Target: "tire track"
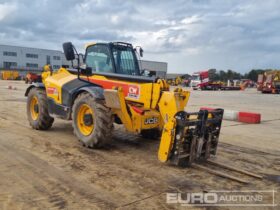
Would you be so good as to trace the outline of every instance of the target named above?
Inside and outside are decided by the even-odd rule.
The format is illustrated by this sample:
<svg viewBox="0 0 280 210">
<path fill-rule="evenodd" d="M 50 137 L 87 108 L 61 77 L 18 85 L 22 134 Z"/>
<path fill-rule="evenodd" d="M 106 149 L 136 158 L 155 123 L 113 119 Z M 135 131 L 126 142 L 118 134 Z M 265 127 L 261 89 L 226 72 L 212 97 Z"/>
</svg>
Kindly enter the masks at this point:
<svg viewBox="0 0 280 210">
<path fill-rule="evenodd" d="M 20 164 L 23 170 L 17 170 L 16 175 L 19 179 L 24 180 L 28 186 L 28 184 L 34 187 L 36 191 L 49 196 L 49 201 L 54 204 L 55 207 L 63 208 L 67 204 L 63 197 L 69 197 L 73 200 L 77 202 L 81 199 L 85 199 L 91 203 L 103 208 L 111 208 L 117 207 L 119 202 L 119 198 L 115 197 L 110 193 L 104 191 L 104 190 L 94 186 L 90 186 L 80 180 L 76 179 L 70 175 L 64 173 L 58 169 L 50 165 L 45 161 L 39 158 L 24 150 L 16 148 L 7 143 L 1 140 L 0 145 L 0 153 L 2 157 L 4 153 L 5 154 L 3 158 L 11 164 Z M 53 191 L 57 189 L 57 192 Z M 60 193 L 62 193 L 62 198 L 60 194 Z M 72 194 L 76 196 L 70 195 Z"/>
</svg>

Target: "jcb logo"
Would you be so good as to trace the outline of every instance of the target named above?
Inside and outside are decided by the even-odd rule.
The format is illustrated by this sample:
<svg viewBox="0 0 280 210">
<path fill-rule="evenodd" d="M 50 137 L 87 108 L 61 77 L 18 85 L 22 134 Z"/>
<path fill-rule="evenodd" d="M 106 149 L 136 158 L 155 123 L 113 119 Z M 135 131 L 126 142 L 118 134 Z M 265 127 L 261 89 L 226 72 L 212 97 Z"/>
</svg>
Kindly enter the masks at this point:
<svg viewBox="0 0 280 210">
<path fill-rule="evenodd" d="M 150 124 L 157 124 L 158 122 L 158 118 L 156 117 L 151 117 L 153 118 L 149 118 L 145 119 L 144 125 L 145 123 L 145 125 Z"/>
</svg>

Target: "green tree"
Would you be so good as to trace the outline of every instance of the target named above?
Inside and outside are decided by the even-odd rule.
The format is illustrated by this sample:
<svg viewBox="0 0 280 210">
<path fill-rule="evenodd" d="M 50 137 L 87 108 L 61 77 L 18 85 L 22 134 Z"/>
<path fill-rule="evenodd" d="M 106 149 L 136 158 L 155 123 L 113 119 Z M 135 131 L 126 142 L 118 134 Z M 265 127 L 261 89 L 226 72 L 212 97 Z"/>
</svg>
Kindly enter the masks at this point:
<svg viewBox="0 0 280 210">
<path fill-rule="evenodd" d="M 244 78 L 249 79 L 253 81 L 257 82 L 258 76 L 260 74 L 262 74 L 266 71 L 270 69 L 265 70 L 261 69 L 252 69 L 252 70 L 245 74 L 244 77 Z"/>
</svg>

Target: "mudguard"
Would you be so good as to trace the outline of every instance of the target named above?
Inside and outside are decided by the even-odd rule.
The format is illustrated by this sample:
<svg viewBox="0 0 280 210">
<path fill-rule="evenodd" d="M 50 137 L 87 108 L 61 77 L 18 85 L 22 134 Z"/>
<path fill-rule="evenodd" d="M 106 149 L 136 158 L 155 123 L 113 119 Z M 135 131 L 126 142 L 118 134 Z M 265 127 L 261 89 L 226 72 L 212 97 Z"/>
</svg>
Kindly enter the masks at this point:
<svg viewBox="0 0 280 210">
<path fill-rule="evenodd" d="M 85 86 L 75 89 L 68 90 L 67 93 L 65 89 L 63 95 L 64 95 L 64 99 L 68 99 L 63 101 L 65 103 L 61 104 L 57 104 L 50 98 L 48 98 L 48 103 L 49 113 L 63 119 L 70 120 L 71 118 L 72 107 L 76 98 L 79 94 L 83 92 L 87 92 L 91 94 L 94 98 L 100 99 L 104 99 L 103 90 L 102 88 L 95 86 Z"/>
<path fill-rule="evenodd" d="M 78 94 L 79 93 L 83 91 L 85 91 L 91 94 L 94 98 L 100 99 L 104 100 L 102 99 L 106 99 L 104 97 L 104 89 L 100 87 L 96 86 L 85 86 L 87 87 L 83 87 L 78 90 Z"/>
<path fill-rule="evenodd" d="M 62 89 L 62 105 L 69 107 L 72 107 L 73 103 L 76 98 L 80 93 L 85 91 L 90 93 L 93 97 L 100 99 L 104 99 L 103 90 L 101 87 L 92 83 L 88 83 L 87 81 L 79 79 L 75 79 L 63 85 L 61 89 Z"/>
<path fill-rule="evenodd" d="M 26 90 L 24 96 L 26 96 L 27 97 L 29 92 L 30 92 L 31 89 L 36 87 L 39 88 L 45 88 L 45 87 L 43 83 L 33 83 L 30 85 L 29 86 Z"/>
</svg>

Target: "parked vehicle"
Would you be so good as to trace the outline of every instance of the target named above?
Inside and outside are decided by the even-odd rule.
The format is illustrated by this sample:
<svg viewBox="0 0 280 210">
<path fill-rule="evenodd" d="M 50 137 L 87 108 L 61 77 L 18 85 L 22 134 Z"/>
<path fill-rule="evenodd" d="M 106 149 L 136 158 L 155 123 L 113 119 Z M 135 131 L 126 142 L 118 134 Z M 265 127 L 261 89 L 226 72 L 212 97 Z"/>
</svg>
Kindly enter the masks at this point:
<svg viewBox="0 0 280 210">
<path fill-rule="evenodd" d="M 9 70 L 5 70 L 1 72 L 1 79 L 4 80 L 16 80 L 20 79 L 19 72 L 17 71 Z"/>
<path fill-rule="evenodd" d="M 261 86 L 261 89 L 262 93 L 271 93 L 275 94 L 280 93 L 280 70 L 272 70 L 274 71 L 269 71 L 264 73 L 263 76 L 264 77 L 263 82 Z"/>
<path fill-rule="evenodd" d="M 41 76 L 37 74 L 33 73 L 29 73 L 31 72 L 27 73 L 26 77 L 25 78 L 25 83 L 28 84 L 28 83 L 31 84 L 33 82 L 39 82 L 41 80 Z"/>
<path fill-rule="evenodd" d="M 204 90 L 239 90 L 241 89 L 240 85 L 235 85 L 237 84 L 236 80 L 232 80 L 232 81 L 229 80 L 227 85 L 225 85 L 225 83 L 221 81 L 214 81 L 210 79 L 209 74 L 209 70 L 203 70 L 205 71 L 196 72 L 192 75 L 190 85 L 191 83 L 191 87 L 195 90 L 199 89 Z"/>
</svg>

